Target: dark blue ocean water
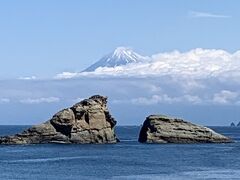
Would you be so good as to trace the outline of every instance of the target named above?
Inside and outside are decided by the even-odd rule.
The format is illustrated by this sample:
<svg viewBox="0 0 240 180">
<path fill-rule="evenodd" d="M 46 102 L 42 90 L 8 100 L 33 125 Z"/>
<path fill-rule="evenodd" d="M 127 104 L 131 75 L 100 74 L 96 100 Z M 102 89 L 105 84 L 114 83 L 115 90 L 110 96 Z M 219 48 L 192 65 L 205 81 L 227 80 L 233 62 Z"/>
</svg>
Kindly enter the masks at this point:
<svg viewBox="0 0 240 180">
<path fill-rule="evenodd" d="M 236 141 L 236 143 L 226 144 L 141 144 L 137 142 L 139 127 L 134 126 L 117 127 L 117 133 L 121 141 L 120 143 L 111 145 L 59 145 L 55 144 L 41 145 L 28 145 L 8 146 L 0 145 L 0 179 L 6 180 L 11 179 L 46 179 L 57 180 L 66 179 L 70 180 L 75 179 L 85 180 L 98 179 L 141 179 L 139 180 L 148 179 L 164 179 L 162 180 L 175 179 L 191 180 L 198 179 L 240 179 L 240 128 L 220 127 L 211 127 L 218 132 L 231 137 Z M 0 126 L 0 135 L 12 134 L 22 131 L 27 126 Z"/>
</svg>

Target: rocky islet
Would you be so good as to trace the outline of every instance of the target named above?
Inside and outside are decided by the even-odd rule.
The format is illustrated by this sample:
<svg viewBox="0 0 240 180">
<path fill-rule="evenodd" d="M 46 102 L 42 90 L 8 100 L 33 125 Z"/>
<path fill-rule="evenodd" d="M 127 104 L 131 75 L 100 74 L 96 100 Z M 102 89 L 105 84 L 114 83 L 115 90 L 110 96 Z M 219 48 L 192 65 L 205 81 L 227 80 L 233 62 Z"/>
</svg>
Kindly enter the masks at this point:
<svg viewBox="0 0 240 180">
<path fill-rule="evenodd" d="M 115 119 L 111 115 L 107 107 L 107 97 L 95 95 L 76 104 L 69 108 L 61 110 L 57 113 L 48 121 L 39 125 L 34 126 L 26 130 L 21 133 L 11 136 L 0 137 L 0 144 L 31 144 L 54 143 L 73 143 L 77 144 L 100 143 L 114 143 L 118 142 L 115 132 L 114 128 L 116 124 Z"/>
<path fill-rule="evenodd" d="M 95 95 L 76 104 L 69 108 L 64 109 L 55 114 L 52 118 L 44 123 L 32 127 L 26 130 L 21 133 L 9 136 L 0 137 L 0 144 L 42 144 L 47 143 L 82 144 L 87 144 L 91 143 L 95 144 L 110 143 L 117 143 L 119 141 L 115 133 L 116 120 L 111 115 L 107 107 L 107 97 Z M 176 118 L 169 117 L 164 115 L 150 115 L 145 120 L 141 128 L 138 141 L 141 143 L 228 143 L 233 141 L 229 138 L 224 136 L 206 127 L 201 126 Z"/>
<path fill-rule="evenodd" d="M 222 135 L 217 133 L 211 129 L 206 127 L 201 126 L 185 121 L 184 120 L 163 115 L 149 115 L 144 122 L 140 132 L 138 141 L 142 143 L 227 143 L 232 142 L 232 140 Z"/>
</svg>

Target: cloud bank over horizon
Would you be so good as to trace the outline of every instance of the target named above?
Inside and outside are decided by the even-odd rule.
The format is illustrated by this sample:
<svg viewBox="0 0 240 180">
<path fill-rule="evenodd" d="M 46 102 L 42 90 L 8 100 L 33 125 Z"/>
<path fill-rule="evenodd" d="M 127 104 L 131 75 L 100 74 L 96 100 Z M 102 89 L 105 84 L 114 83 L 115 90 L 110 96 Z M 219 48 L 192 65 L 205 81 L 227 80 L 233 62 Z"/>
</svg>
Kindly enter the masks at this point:
<svg viewBox="0 0 240 180">
<path fill-rule="evenodd" d="M 126 64 L 126 65 L 111 67 L 98 67 L 95 71 L 91 72 L 65 72 L 58 74 L 53 78 L 58 79 L 68 79 L 82 77 L 105 77 L 109 76 L 116 77 L 150 77 L 169 76 L 173 76 L 186 78 L 190 77 L 196 79 L 216 78 L 227 79 L 231 78 L 236 81 L 239 81 L 240 73 L 240 50 L 233 53 L 230 53 L 224 50 L 216 49 L 205 49 L 197 48 L 187 52 L 183 52 L 175 51 L 163 53 L 156 54 L 151 56 L 151 59 L 144 62 Z"/>
<path fill-rule="evenodd" d="M 21 112 L 30 112 L 29 119 L 37 113 L 39 118 L 45 119 L 61 108 L 65 108 L 83 99 L 96 94 L 104 95 L 109 97 L 109 107 L 120 121 L 119 124 L 123 125 L 132 124 L 140 124 L 141 118 L 151 114 L 157 114 L 161 113 L 175 116 L 179 116 L 200 123 L 214 125 L 226 125 L 233 121 L 240 119 L 240 59 L 240 50 L 232 53 L 223 50 L 213 49 L 202 49 L 198 48 L 185 52 L 174 51 L 170 52 L 156 54 L 143 61 L 110 67 L 99 67 L 95 70 L 91 72 L 66 72 L 59 74 L 54 78 L 48 79 L 23 78 L 11 81 L 5 80 L 1 80 L 2 84 L 0 91 L 0 105 L 3 109 L 7 108 L 5 116 L 14 120 L 13 122 L 19 122 L 19 115 L 11 114 L 12 108 L 22 108 Z M 39 110 L 44 111 L 42 115 Z M 128 54 L 133 53 L 129 50 Z M 30 120 L 28 122 L 36 122 Z M 137 114 L 131 112 L 138 112 Z"/>
<path fill-rule="evenodd" d="M 121 90 L 129 92 L 129 86 L 133 86 L 131 83 L 139 82 L 143 85 L 136 85 L 135 90 L 143 89 L 143 93 L 136 96 L 132 94 L 127 99 L 114 97 L 112 102 L 116 104 L 148 105 L 165 104 L 182 104 L 205 105 L 240 105 L 240 93 L 239 89 L 240 85 L 240 50 L 232 53 L 219 49 L 204 49 L 199 48 L 184 52 L 175 51 L 155 54 L 150 57 L 145 58 L 140 55 L 138 57 L 143 57 L 140 61 L 134 59 L 133 63 L 127 63 L 123 65 L 97 67 L 94 71 L 80 72 L 64 72 L 57 75 L 51 81 L 55 81 L 60 83 L 64 83 L 68 80 L 89 82 L 86 87 L 93 85 L 92 82 L 108 81 L 115 82 L 119 82 L 123 78 L 127 83 L 121 84 Z M 17 100 L 17 102 L 28 104 L 51 103 L 59 102 L 65 97 L 59 97 L 54 94 L 45 94 L 41 96 L 33 97 L 27 96 Z M 127 53 L 127 58 L 131 58 L 131 55 L 138 56 L 138 54 L 134 52 L 130 49 L 121 47 L 116 49 L 113 53 L 108 55 L 106 59 L 101 59 L 98 63 L 110 61 L 119 63 L 119 60 L 123 61 Z M 8 103 L 8 97 L 2 97 L 1 103 Z M 105 88 L 113 88 L 111 85 L 107 84 Z M 71 99 L 78 99 L 80 95 L 77 95 Z M 116 57 L 116 50 L 119 55 Z M 34 78 L 28 81 L 37 80 Z M 27 80 L 25 78 L 18 80 Z"/>
<path fill-rule="evenodd" d="M 117 82 L 119 78 L 123 78 L 131 82 L 135 79 L 140 79 L 141 83 L 151 89 L 150 92 L 146 92 L 142 96 L 125 99 L 114 99 L 112 102 L 118 104 L 123 103 L 129 103 L 135 105 L 177 104 L 210 105 L 240 105 L 240 93 L 239 89 L 240 85 L 240 50 L 232 53 L 219 49 L 206 49 L 199 48 L 184 52 L 180 52 L 176 50 L 171 52 L 159 53 L 145 59 L 145 61 L 139 61 L 132 63 L 110 67 L 99 67 L 92 71 L 88 72 L 64 72 L 55 76 L 55 80 L 76 79 L 86 78 L 86 81 L 92 81 L 88 79 L 115 79 Z M 128 57 L 136 53 L 129 49 Z M 111 53 L 106 60 L 106 61 L 110 60 Z M 147 83 L 152 79 L 153 83 Z M 115 59 L 111 59 L 112 62 Z"/>
<path fill-rule="evenodd" d="M 144 117 L 150 114 L 166 114 L 183 118 L 188 119 L 197 123 L 211 125 L 225 125 L 240 118 L 240 97 L 239 84 L 226 81 L 222 81 L 214 79 L 186 79 L 178 77 L 162 76 L 164 77 L 148 77 L 142 78 L 130 77 L 114 78 L 110 77 L 100 78 L 82 78 L 62 80 L 33 80 L 27 81 L 23 80 L 7 81 L 2 81 L 2 87 L 0 90 L 0 107 L 2 110 L 2 119 L 0 119 L 0 124 L 34 124 L 39 123 L 49 118 L 58 111 L 64 108 L 69 107 L 75 103 L 96 94 L 104 95 L 109 97 L 109 107 L 118 121 L 119 125 L 136 125 L 140 124 Z M 17 113 L 11 113 L 14 108 Z"/>
</svg>

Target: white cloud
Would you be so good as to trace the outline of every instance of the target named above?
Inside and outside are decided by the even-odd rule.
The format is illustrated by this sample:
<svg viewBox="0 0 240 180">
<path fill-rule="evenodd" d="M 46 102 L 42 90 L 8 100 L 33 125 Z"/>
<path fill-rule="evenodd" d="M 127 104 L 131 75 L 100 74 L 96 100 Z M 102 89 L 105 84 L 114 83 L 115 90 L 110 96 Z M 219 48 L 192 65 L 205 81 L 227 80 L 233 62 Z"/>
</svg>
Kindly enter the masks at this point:
<svg viewBox="0 0 240 180">
<path fill-rule="evenodd" d="M 196 81 L 196 80 L 189 78 L 188 80 L 183 83 L 179 82 L 181 83 L 179 83 L 183 89 L 184 92 L 186 93 L 190 92 L 194 90 L 201 90 L 207 87 L 202 83 Z"/>
<path fill-rule="evenodd" d="M 63 72 L 58 74 L 53 78 L 56 79 L 69 79 L 77 77 L 79 74 L 80 73 L 73 72 L 75 73 L 69 72 Z"/>
<path fill-rule="evenodd" d="M 59 102 L 60 100 L 60 98 L 56 97 L 44 97 L 40 98 L 29 98 L 20 100 L 21 103 L 26 104 L 32 104 L 47 103 L 52 103 Z"/>
<path fill-rule="evenodd" d="M 143 97 L 136 98 L 131 100 L 132 105 L 133 104 L 140 105 L 153 105 L 161 103 L 171 104 L 176 103 L 188 103 L 195 104 L 199 104 L 203 101 L 197 96 L 189 95 L 185 95 L 176 97 L 172 97 L 166 94 L 162 94 L 164 95 L 153 95 L 153 96 L 149 98 Z"/>
<path fill-rule="evenodd" d="M 73 99 L 72 102 L 75 103 L 81 102 L 81 101 L 85 99 L 85 98 L 78 97 L 78 98 Z"/>
<path fill-rule="evenodd" d="M 129 99 L 113 100 L 112 103 L 117 104 L 126 104 L 130 103 L 136 105 L 147 105 L 168 104 L 181 104 L 202 105 L 240 105 L 240 93 L 238 92 L 226 90 L 221 90 L 220 92 L 216 92 L 212 94 L 208 92 L 208 96 L 206 97 L 200 94 L 196 95 L 185 94 L 177 96 L 173 96 L 166 94 L 157 94 L 147 97 L 141 97 Z"/>
<path fill-rule="evenodd" d="M 109 103 L 118 104 L 125 104 L 129 103 L 129 100 L 123 99 L 114 99 L 109 101 L 111 102 Z"/>
<path fill-rule="evenodd" d="M 217 14 L 206 12 L 192 11 L 190 11 L 189 14 L 190 17 L 197 18 L 229 18 L 232 16 L 227 15 Z"/>
<path fill-rule="evenodd" d="M 6 98 L 0 98 L 0 103 L 9 103 L 10 101 L 10 99 Z"/>
<path fill-rule="evenodd" d="M 197 48 L 199 49 L 194 49 L 187 52 L 182 52 L 176 51 L 164 53 L 157 54 L 152 56 L 152 60 L 141 63 L 136 63 L 128 64 L 123 66 L 109 67 L 101 67 L 97 69 L 93 72 L 84 72 L 78 73 L 64 72 L 58 75 L 54 78 L 61 79 L 65 79 L 79 77 L 140 77 L 155 77 L 164 76 L 168 75 L 176 77 L 183 77 L 188 79 L 192 79 L 217 78 L 226 78 L 239 79 L 240 75 L 240 50 L 234 53 L 230 53 L 226 51 L 222 50 L 210 49 L 205 49 Z M 189 86 L 199 86 L 193 82 Z"/>
<path fill-rule="evenodd" d="M 149 91 L 150 89 L 150 92 L 161 92 L 162 90 L 163 89 L 159 86 L 152 84 L 147 84 L 146 87 Z"/>
<path fill-rule="evenodd" d="M 220 91 L 222 92 L 216 93 L 214 94 L 213 99 L 213 103 L 218 104 L 231 104 L 236 100 L 239 95 L 239 93 L 231 91 L 225 90 Z"/>
<path fill-rule="evenodd" d="M 181 99 L 183 103 L 185 101 L 190 103 L 191 104 L 202 104 L 203 102 L 203 101 L 199 96 L 193 95 L 195 96 L 191 95 L 184 95 Z"/>
<path fill-rule="evenodd" d="M 22 80 L 33 80 L 37 79 L 36 76 L 30 76 L 28 77 L 20 77 L 17 79 Z"/>
</svg>

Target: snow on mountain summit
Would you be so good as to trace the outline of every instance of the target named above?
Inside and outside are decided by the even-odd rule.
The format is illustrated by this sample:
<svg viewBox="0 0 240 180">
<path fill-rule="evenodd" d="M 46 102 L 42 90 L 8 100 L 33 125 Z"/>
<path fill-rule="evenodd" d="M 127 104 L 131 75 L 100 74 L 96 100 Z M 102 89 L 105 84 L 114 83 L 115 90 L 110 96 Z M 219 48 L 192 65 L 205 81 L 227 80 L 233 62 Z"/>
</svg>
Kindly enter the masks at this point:
<svg viewBox="0 0 240 180">
<path fill-rule="evenodd" d="M 222 80 L 224 79 L 233 78 L 235 82 L 240 82 L 239 79 L 240 75 L 239 71 L 240 67 L 240 50 L 233 53 L 230 53 L 224 50 L 218 49 L 203 49 L 199 48 L 184 52 L 175 51 L 156 54 L 149 57 L 144 57 L 134 52 L 131 48 L 119 47 L 109 54 L 105 56 L 94 64 L 88 68 L 84 71 L 80 72 L 64 72 L 56 75 L 56 79 L 63 79 L 72 78 L 80 76 L 137 76 L 135 77 L 144 76 L 144 77 L 151 76 L 149 77 L 156 76 L 160 77 L 162 76 L 181 77 L 185 78 L 188 77 L 201 79 L 210 78 L 218 78 Z"/>
<path fill-rule="evenodd" d="M 140 55 L 134 52 L 132 49 L 124 47 L 119 47 L 117 48 L 116 48 L 112 55 L 112 58 L 115 58 L 116 61 L 118 61 L 122 59 L 123 59 L 128 63 L 135 62 L 139 62 L 137 61 L 141 60 L 145 58 Z M 110 61 L 110 58 L 109 59 Z"/>
<path fill-rule="evenodd" d="M 97 68 L 102 67 L 114 67 L 124 65 L 131 63 L 136 63 L 141 62 L 147 59 L 147 57 L 142 56 L 134 52 L 131 48 L 123 47 L 118 47 L 111 53 L 105 56 L 95 63 L 83 71 L 84 72 L 88 72 L 95 71 Z"/>
</svg>

